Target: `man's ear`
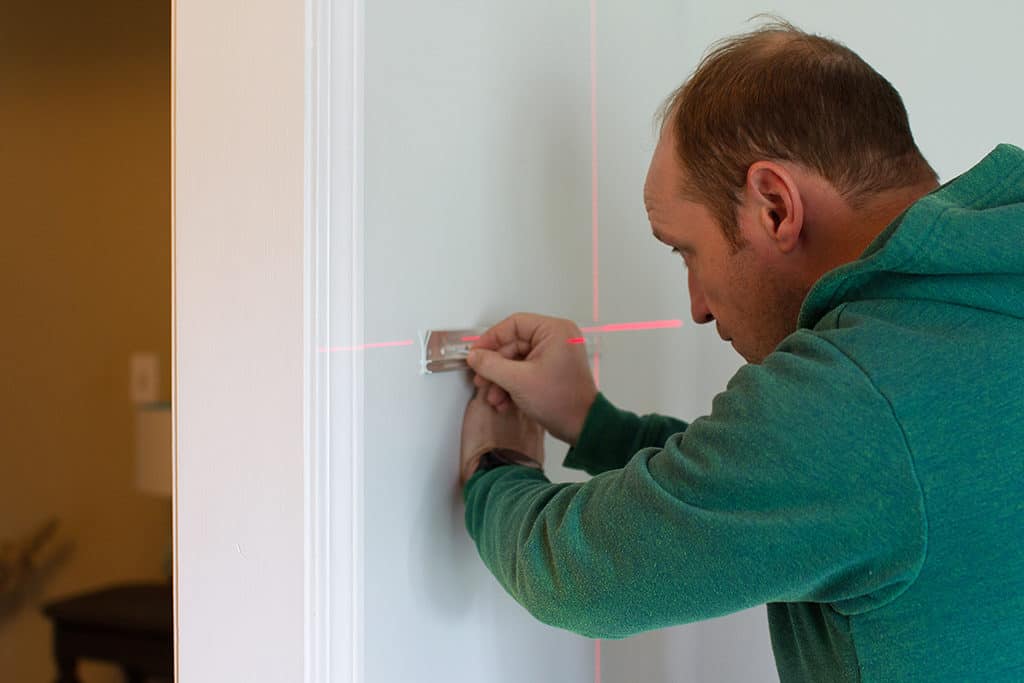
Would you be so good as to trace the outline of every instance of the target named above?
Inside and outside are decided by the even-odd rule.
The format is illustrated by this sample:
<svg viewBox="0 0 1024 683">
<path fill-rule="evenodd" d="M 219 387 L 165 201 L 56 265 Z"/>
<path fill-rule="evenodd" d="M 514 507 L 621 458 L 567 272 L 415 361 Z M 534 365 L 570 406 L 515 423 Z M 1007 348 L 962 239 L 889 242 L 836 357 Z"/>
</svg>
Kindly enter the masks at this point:
<svg viewBox="0 0 1024 683">
<path fill-rule="evenodd" d="M 798 246 L 803 226 L 804 210 L 802 198 L 793 176 L 780 164 L 769 161 L 757 161 L 748 170 L 745 189 L 755 208 L 757 222 L 765 231 L 766 236 L 783 253 L 790 253 Z"/>
</svg>

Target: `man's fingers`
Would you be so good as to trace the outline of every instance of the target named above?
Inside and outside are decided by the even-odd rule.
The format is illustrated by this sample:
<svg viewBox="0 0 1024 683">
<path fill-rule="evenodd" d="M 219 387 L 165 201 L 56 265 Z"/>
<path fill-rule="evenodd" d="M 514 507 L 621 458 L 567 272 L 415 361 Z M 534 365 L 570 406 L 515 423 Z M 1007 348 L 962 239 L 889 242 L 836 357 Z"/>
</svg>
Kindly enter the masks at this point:
<svg viewBox="0 0 1024 683">
<path fill-rule="evenodd" d="M 531 349 L 531 342 L 523 340 L 517 340 L 503 345 L 496 350 L 505 358 L 511 360 L 516 360 L 524 358 L 528 355 Z"/>
<path fill-rule="evenodd" d="M 497 385 L 484 379 L 477 374 L 478 384 L 478 395 L 493 408 L 498 409 L 501 403 L 509 402 L 510 398 L 507 392 Z M 476 379 L 473 383 L 477 383 Z"/>
<path fill-rule="evenodd" d="M 535 332 L 547 318 L 538 314 L 524 313 L 516 313 L 506 318 L 486 331 L 474 345 L 474 347 L 496 350 L 514 342 L 526 342 L 527 351 Z"/>
<path fill-rule="evenodd" d="M 499 409 L 502 404 L 508 402 L 509 398 L 508 393 L 498 386 L 492 384 L 489 389 L 487 395 L 487 402 L 496 409 Z"/>
<path fill-rule="evenodd" d="M 507 390 L 514 390 L 517 385 L 522 373 L 522 361 L 510 360 L 503 357 L 498 352 L 482 349 L 474 349 L 469 355 L 467 359 L 469 366 L 486 380 L 494 383 Z"/>
</svg>

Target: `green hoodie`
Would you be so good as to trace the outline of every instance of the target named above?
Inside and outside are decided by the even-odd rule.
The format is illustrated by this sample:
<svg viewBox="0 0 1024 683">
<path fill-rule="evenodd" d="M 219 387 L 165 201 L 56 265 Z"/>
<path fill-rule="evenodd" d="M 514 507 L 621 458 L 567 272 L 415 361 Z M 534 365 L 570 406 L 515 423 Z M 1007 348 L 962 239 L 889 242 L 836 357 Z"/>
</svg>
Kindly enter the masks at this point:
<svg viewBox="0 0 1024 683">
<path fill-rule="evenodd" d="M 508 592 L 541 621 L 593 637 L 610 638 L 710 618 L 766 603 L 773 646 L 781 681 L 1024 681 L 1024 151 L 1002 144 L 968 172 L 915 203 L 880 234 L 858 260 L 826 273 L 809 292 L 797 328 L 761 364 L 743 366 L 713 402 L 711 413 L 689 424 L 659 415 L 638 416 L 615 408 L 600 394 L 566 463 L 596 476 L 582 484 L 552 484 L 536 469 L 510 465 L 475 474 L 465 486 L 466 525 L 485 563 Z"/>
</svg>

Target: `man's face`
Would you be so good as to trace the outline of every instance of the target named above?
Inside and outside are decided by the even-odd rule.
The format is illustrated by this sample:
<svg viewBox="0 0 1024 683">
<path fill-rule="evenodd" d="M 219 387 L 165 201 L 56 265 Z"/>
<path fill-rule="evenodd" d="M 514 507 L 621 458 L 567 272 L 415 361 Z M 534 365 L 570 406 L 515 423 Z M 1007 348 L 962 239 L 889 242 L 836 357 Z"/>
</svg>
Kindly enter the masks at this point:
<svg viewBox="0 0 1024 683">
<path fill-rule="evenodd" d="M 684 199 L 681 195 L 685 175 L 675 155 L 672 125 L 667 125 L 653 156 L 644 190 L 644 198 L 654 237 L 681 253 L 687 272 L 692 316 L 695 322 L 702 324 L 714 321 L 719 335 L 749 362 L 760 363 L 783 338 L 794 331 L 804 292 L 786 280 L 780 257 L 759 222 L 757 207 L 741 205 L 738 211 L 739 230 L 745 244 L 737 250 L 726 238 L 721 228 L 704 205 Z"/>
</svg>

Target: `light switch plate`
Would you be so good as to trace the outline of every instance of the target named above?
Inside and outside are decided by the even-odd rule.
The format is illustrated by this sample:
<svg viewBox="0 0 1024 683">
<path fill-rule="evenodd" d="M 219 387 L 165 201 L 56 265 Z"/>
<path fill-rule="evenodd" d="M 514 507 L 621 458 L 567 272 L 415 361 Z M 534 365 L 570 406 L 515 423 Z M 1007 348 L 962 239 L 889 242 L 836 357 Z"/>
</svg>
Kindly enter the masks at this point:
<svg viewBox="0 0 1024 683">
<path fill-rule="evenodd" d="M 130 358 L 130 398 L 134 404 L 158 402 L 159 398 L 159 355 L 154 352 L 134 352 Z"/>
</svg>

